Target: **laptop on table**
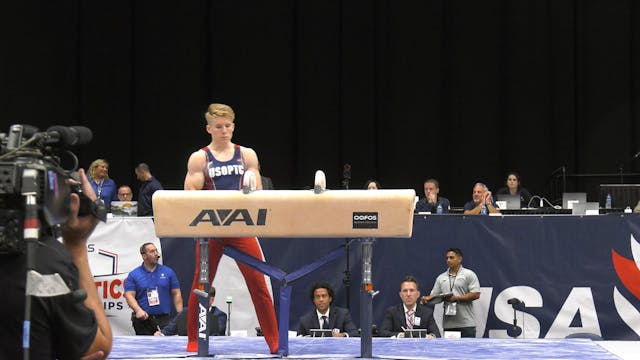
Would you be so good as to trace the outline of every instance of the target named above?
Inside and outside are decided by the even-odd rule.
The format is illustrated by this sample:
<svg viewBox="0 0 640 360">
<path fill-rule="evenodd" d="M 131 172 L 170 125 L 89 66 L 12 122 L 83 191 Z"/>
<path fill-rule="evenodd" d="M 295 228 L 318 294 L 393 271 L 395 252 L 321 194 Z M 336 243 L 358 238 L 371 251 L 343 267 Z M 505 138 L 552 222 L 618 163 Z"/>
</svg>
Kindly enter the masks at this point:
<svg viewBox="0 0 640 360">
<path fill-rule="evenodd" d="M 497 201 L 504 202 L 506 206 L 505 207 L 504 209 L 513 210 L 517 210 L 521 209 L 521 202 L 520 195 L 502 194 L 498 194 L 497 197 Z"/>
<path fill-rule="evenodd" d="M 137 216 L 137 211 L 138 205 L 137 201 L 112 201 L 110 205 L 110 212 L 115 216 Z"/>
<path fill-rule="evenodd" d="M 579 203 L 583 203 L 583 204 L 587 202 L 587 196 L 586 192 L 565 192 L 564 194 L 563 192 L 562 205 L 563 209 L 573 209 L 574 204 Z"/>
</svg>

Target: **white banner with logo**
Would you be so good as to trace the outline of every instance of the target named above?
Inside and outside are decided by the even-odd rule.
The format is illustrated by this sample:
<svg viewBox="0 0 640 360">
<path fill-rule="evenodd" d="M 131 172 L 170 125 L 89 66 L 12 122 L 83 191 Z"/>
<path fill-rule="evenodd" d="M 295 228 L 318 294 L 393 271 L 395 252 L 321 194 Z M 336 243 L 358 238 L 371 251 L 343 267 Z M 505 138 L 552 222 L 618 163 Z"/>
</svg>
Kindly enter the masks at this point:
<svg viewBox="0 0 640 360">
<path fill-rule="evenodd" d="M 130 271 L 141 264 L 142 260 L 139 249 L 142 244 L 149 242 L 154 243 L 162 255 L 162 249 L 160 241 L 156 236 L 153 220 L 149 217 L 114 217 L 108 219 L 106 223 L 99 223 L 89 240 L 87 246 L 89 262 L 99 295 L 102 299 L 104 308 L 115 336 L 128 335 L 135 335 L 130 318 L 132 312 L 124 297 L 124 282 Z M 217 275 L 213 285 L 219 290 L 215 300 L 215 305 L 225 312 L 229 311 L 229 306 L 226 302 L 227 297 L 232 298 L 234 308 L 239 310 L 233 312 L 233 321 L 231 330 L 241 330 L 243 334 L 256 336 L 254 328 L 258 326 L 257 317 L 253 308 L 250 295 L 243 278 L 235 262 L 227 256 L 223 256 L 218 267 Z M 192 277 L 186 278 L 179 278 L 182 288 L 191 283 Z M 189 295 L 182 293 L 183 302 L 186 307 Z M 193 247 L 191 242 L 185 240 L 185 246 Z M 190 258 L 183 261 L 194 261 Z M 159 261 L 163 262 L 162 256 Z"/>
<path fill-rule="evenodd" d="M 149 242 L 154 243 L 159 250 L 161 248 L 159 240 L 156 236 L 152 218 L 136 217 L 115 217 L 108 219 L 106 223 L 100 223 L 94 231 L 88 242 L 87 247 L 89 262 L 99 294 L 103 302 L 104 309 L 112 327 L 113 335 L 135 335 L 131 323 L 131 311 L 124 297 L 124 282 L 130 271 L 142 263 L 139 247 L 144 243 Z"/>
</svg>

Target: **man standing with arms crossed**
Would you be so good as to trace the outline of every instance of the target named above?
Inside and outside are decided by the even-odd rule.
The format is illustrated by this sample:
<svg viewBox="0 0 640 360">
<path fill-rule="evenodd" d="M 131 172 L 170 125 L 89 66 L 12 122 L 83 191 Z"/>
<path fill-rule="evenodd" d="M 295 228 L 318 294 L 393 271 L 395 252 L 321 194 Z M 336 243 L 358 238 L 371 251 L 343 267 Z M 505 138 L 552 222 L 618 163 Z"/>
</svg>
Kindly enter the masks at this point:
<svg viewBox="0 0 640 360">
<path fill-rule="evenodd" d="M 431 300 L 435 295 L 452 293 L 452 295 L 446 298 L 444 304 L 444 312 L 443 327 L 444 331 L 461 331 L 461 337 L 476 337 L 476 326 L 474 312 L 473 301 L 480 297 L 480 285 L 477 275 L 471 270 L 467 269 L 462 266 L 462 251 L 458 248 L 449 248 L 446 253 L 446 261 L 449 269 L 437 277 L 433 288 L 430 295 L 422 298 L 423 303 Z"/>
<path fill-rule="evenodd" d="M 210 144 L 192 153 L 188 161 L 188 171 L 185 178 L 184 190 L 242 190 L 244 171 L 251 170 L 256 176 L 257 189 L 262 189 L 257 153 L 252 149 L 235 144 L 231 141 L 235 126 L 234 122 L 235 116 L 233 109 L 225 104 L 211 104 L 205 114 L 206 122 L 206 130 L 211 136 Z M 246 281 L 264 337 L 272 354 L 278 353 L 278 327 L 272 298 L 263 274 L 239 262 L 238 266 Z M 209 239 L 209 284 L 213 283 L 224 245 L 229 245 L 264 262 L 264 257 L 257 237 L 225 238 Z M 197 351 L 197 311 L 189 311 L 188 328 L 188 342 L 187 351 Z M 200 247 L 196 242 L 196 263 L 192 289 L 198 288 L 200 272 Z M 192 293 L 189 299 L 189 309 L 198 309 L 198 298 Z"/>
</svg>

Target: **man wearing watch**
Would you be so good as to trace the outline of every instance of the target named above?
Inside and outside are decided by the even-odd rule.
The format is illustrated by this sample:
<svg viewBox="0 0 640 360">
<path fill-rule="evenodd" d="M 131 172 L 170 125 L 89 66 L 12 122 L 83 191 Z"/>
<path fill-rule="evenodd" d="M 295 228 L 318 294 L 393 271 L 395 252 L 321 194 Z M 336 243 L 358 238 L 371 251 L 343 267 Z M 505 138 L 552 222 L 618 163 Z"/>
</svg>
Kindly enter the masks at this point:
<svg viewBox="0 0 640 360">
<path fill-rule="evenodd" d="M 459 331 L 462 337 L 476 337 L 476 327 L 473 302 L 480 297 L 480 284 L 477 275 L 473 271 L 462 266 L 462 261 L 463 257 L 462 252 L 459 248 L 449 248 L 446 252 L 446 261 L 449 268 L 437 277 L 430 295 L 422 298 L 423 303 L 429 301 L 439 294 L 446 294 L 451 293 L 452 295 L 446 298 L 444 304 L 443 327 L 444 331 Z"/>
<path fill-rule="evenodd" d="M 468 202 L 464 205 L 464 215 L 486 215 L 490 213 L 500 213 L 499 207 L 494 200 L 491 192 L 485 184 L 478 182 L 473 186 L 472 200 Z"/>
</svg>

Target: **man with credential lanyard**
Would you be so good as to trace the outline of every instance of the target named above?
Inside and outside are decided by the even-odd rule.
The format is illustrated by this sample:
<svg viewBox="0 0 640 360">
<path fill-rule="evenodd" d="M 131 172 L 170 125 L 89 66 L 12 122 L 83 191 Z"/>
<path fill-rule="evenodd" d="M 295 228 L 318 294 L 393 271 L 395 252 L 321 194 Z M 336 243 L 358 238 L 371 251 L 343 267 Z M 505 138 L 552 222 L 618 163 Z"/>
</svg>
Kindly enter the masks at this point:
<svg viewBox="0 0 640 360">
<path fill-rule="evenodd" d="M 446 331 L 460 331 L 462 337 L 476 337 L 476 325 L 475 321 L 473 301 L 480 297 L 480 284 L 477 276 L 473 271 L 462 266 L 462 261 L 463 257 L 462 252 L 459 248 L 449 248 L 446 253 L 446 261 L 449 268 L 437 277 L 433 288 L 429 296 L 424 296 L 421 301 L 424 303 L 429 301 L 441 294 L 452 294 L 444 298 L 444 305 L 443 328 Z"/>
<path fill-rule="evenodd" d="M 431 338 L 440 337 L 440 333 L 433 316 L 433 308 L 428 305 L 423 305 L 418 303 L 420 295 L 418 280 L 410 275 L 405 276 L 400 285 L 399 295 L 403 303 L 386 308 L 384 319 L 380 331 L 380 336 L 387 337 L 405 337 L 406 330 L 416 330 L 421 329 L 425 330 L 421 337 Z"/>
<path fill-rule="evenodd" d="M 171 303 L 174 304 L 176 312 L 179 313 L 183 311 L 183 301 L 181 295 L 180 287 L 177 277 L 171 268 L 158 263 L 159 255 L 156 246 L 152 243 L 145 243 L 140 248 L 140 252 L 143 259 L 143 264 L 131 271 L 125 281 L 125 298 L 128 304 L 133 311 L 131 318 L 136 335 L 152 335 L 168 324 L 171 319 Z"/>
</svg>

